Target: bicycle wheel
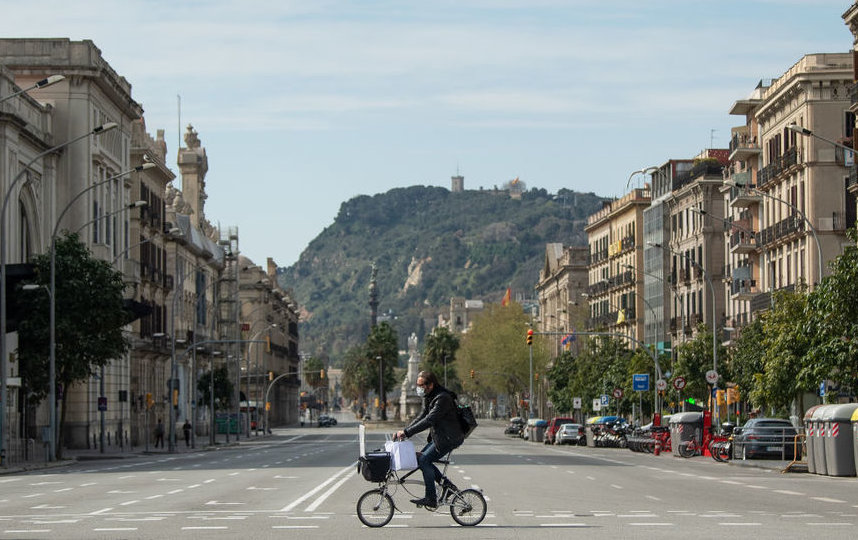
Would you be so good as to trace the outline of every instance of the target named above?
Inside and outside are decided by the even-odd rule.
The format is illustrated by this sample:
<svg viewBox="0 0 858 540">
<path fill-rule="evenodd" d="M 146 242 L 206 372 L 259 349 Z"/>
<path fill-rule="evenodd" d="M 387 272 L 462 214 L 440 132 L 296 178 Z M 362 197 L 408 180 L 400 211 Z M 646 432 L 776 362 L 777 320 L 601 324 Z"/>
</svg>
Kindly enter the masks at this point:
<svg viewBox="0 0 858 540">
<path fill-rule="evenodd" d="M 387 493 L 383 493 L 381 489 L 373 489 L 362 494 L 357 503 L 356 508 L 357 514 L 361 522 L 368 527 L 382 527 L 391 521 L 394 511 L 394 507 L 392 499 Z"/>
<path fill-rule="evenodd" d="M 678 452 L 681 457 L 688 458 L 692 457 L 696 454 L 695 445 L 692 440 L 687 442 L 684 442 L 680 444 L 678 448 Z"/>
<path fill-rule="evenodd" d="M 453 519 L 459 524 L 463 526 L 475 526 L 483 520 L 486 514 L 487 507 L 483 494 L 474 489 L 465 489 L 452 496 L 450 500 L 450 512 Z"/>
</svg>

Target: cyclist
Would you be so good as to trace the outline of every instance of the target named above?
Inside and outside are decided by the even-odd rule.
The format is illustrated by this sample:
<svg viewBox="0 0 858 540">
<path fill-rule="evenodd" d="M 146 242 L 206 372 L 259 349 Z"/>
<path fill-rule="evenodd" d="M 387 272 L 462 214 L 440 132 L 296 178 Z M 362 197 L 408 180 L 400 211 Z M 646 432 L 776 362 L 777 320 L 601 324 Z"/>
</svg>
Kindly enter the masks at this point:
<svg viewBox="0 0 858 540">
<path fill-rule="evenodd" d="M 422 471 L 425 487 L 425 496 L 421 499 L 412 499 L 411 502 L 420 506 L 437 507 L 437 497 L 435 483 L 443 478 L 441 473 L 434 463 L 464 442 L 464 435 L 458 417 L 456 395 L 440 385 L 435 374 L 428 371 L 420 371 L 417 380 L 417 394 L 423 398 L 423 407 L 419 415 L 403 430 L 397 431 L 397 438 L 411 437 L 429 428 L 430 432 L 427 444 L 418 455 L 418 466 Z M 444 486 L 455 490 L 455 485 Z"/>
</svg>

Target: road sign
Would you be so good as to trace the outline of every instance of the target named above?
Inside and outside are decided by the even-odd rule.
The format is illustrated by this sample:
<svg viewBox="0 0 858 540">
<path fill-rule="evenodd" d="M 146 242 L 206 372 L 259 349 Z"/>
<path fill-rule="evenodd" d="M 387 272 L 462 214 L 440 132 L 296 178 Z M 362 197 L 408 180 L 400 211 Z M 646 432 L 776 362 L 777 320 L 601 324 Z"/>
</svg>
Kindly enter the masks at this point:
<svg viewBox="0 0 858 540">
<path fill-rule="evenodd" d="M 98 397 L 98 410 L 101 411 L 107 411 L 107 398 L 105 397 Z"/>
<path fill-rule="evenodd" d="M 608 406 L 609 404 L 609 396 L 607 395 L 601 395 L 601 400 L 600 402 L 601 406 Z"/>
<path fill-rule="evenodd" d="M 633 374 L 633 391 L 649 391 L 649 374 Z"/>
<path fill-rule="evenodd" d="M 715 384 L 719 378 L 719 374 L 714 370 L 710 370 L 706 372 L 705 378 L 708 384 Z"/>
<path fill-rule="evenodd" d="M 582 398 L 578 397 L 573 397 L 573 408 L 576 409 L 581 409 L 582 405 Z"/>
<path fill-rule="evenodd" d="M 673 385 L 675 389 L 680 390 L 682 390 L 686 385 L 686 381 L 683 377 L 679 376 L 681 377 L 676 377 L 673 381 Z"/>
<path fill-rule="evenodd" d="M 612 393 L 613 397 L 617 399 L 621 399 L 623 397 L 624 393 L 622 389 L 620 388 L 615 388 Z"/>
<path fill-rule="evenodd" d="M 656 389 L 660 391 L 664 391 L 667 387 L 667 382 L 663 379 L 658 379 L 656 382 Z"/>
<path fill-rule="evenodd" d="M 601 404 L 600 399 L 593 399 L 593 412 L 597 412 L 601 410 Z"/>
</svg>

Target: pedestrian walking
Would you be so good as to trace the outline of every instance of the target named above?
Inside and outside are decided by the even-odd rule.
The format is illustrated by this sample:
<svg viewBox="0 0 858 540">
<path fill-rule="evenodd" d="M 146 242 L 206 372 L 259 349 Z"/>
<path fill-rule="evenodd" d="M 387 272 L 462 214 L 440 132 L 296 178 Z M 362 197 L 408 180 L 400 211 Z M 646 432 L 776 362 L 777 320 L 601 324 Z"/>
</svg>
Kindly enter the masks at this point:
<svg viewBox="0 0 858 540">
<path fill-rule="evenodd" d="M 157 425 L 155 429 L 155 445 L 156 449 L 159 445 L 162 449 L 164 446 L 164 439 L 165 429 L 161 418 L 157 419 Z"/>
<path fill-rule="evenodd" d="M 192 427 L 188 420 L 187 418 L 182 428 L 183 429 L 184 437 L 186 443 L 186 447 L 190 447 L 190 441 L 191 431 Z"/>
</svg>

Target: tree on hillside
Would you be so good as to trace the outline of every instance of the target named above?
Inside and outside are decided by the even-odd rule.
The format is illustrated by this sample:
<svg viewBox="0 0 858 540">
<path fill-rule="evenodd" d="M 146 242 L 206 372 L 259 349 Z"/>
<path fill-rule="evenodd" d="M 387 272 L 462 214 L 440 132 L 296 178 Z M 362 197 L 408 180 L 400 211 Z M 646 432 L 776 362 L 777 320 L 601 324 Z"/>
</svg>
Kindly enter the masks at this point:
<svg viewBox="0 0 858 540">
<path fill-rule="evenodd" d="M 436 327 L 426 336 L 420 369 L 433 372 L 447 387 L 456 392 L 462 386 L 458 379 L 455 361 L 455 356 L 460 344 L 458 339 L 447 327 Z"/>
<path fill-rule="evenodd" d="M 56 382 L 63 391 L 57 448 L 58 457 L 62 456 L 63 439 L 69 389 L 76 384 L 85 381 L 113 359 L 121 357 L 130 346 L 122 330 L 132 317 L 123 304 L 124 281 L 122 273 L 117 271 L 107 262 L 94 257 L 75 233 L 57 237 L 55 244 L 56 283 L 55 290 L 56 315 L 55 324 L 56 352 Z M 50 283 L 50 254 L 42 254 L 33 258 L 36 274 L 35 282 L 46 289 L 22 292 L 20 305 L 19 346 L 20 371 L 25 391 L 36 404 L 48 394 L 49 330 L 49 298 L 46 290 Z"/>
</svg>

